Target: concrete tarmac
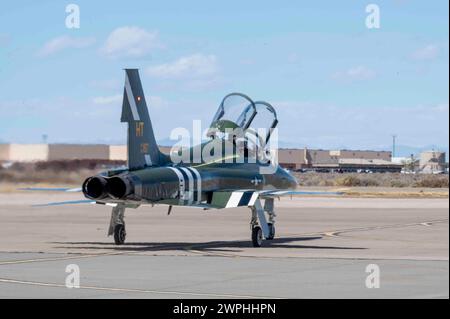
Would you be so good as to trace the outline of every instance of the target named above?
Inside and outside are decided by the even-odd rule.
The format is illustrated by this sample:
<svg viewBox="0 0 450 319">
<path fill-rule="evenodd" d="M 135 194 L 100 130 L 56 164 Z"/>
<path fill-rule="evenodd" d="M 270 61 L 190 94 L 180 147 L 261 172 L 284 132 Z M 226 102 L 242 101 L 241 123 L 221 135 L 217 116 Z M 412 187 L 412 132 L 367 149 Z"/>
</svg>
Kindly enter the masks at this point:
<svg viewBox="0 0 450 319">
<path fill-rule="evenodd" d="M 0 193 L 0 215 L 2 228 L 0 235 L 0 298 L 449 298 L 449 199 L 405 199 L 305 197 L 276 201 L 277 215 L 276 240 L 265 242 L 262 248 L 251 248 L 249 224 L 251 211 L 245 208 L 206 211 L 189 208 L 174 207 L 171 215 L 167 217 L 167 207 L 161 206 L 128 209 L 126 213 L 127 241 L 124 246 L 114 246 L 112 238 L 106 238 L 111 207 L 99 205 L 80 205 L 45 207 L 29 207 L 33 204 L 48 202 L 80 199 L 80 194 L 23 193 Z M 80 271 L 80 288 L 67 288 L 65 284 L 67 276 L 66 266 L 76 264 Z M 379 269 L 379 288 L 367 288 L 366 283 L 372 267 Z"/>
</svg>

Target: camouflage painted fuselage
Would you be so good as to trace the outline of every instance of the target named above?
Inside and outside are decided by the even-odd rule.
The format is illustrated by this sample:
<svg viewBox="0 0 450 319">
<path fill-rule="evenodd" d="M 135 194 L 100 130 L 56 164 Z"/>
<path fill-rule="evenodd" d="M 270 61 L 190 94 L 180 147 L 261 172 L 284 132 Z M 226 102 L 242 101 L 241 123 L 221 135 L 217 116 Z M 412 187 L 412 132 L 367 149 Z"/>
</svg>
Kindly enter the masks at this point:
<svg viewBox="0 0 450 319">
<path fill-rule="evenodd" d="M 239 152 L 232 142 L 221 140 L 212 140 L 188 149 L 183 149 L 187 156 L 183 157 L 189 164 L 180 163 L 175 165 L 173 158 L 167 156 L 162 159 L 166 165 L 129 170 L 111 171 L 102 174 L 105 179 L 104 184 L 105 192 L 100 199 L 104 202 L 124 202 L 138 204 L 153 203 L 173 205 L 214 207 L 214 198 L 220 192 L 278 190 L 291 190 L 297 188 L 297 181 L 289 172 L 277 165 L 271 165 L 270 161 L 262 162 L 244 152 Z M 205 160 L 201 156 L 197 159 L 193 154 L 201 154 L 205 149 L 209 154 L 214 148 L 218 156 Z M 184 151 L 179 151 L 179 156 Z"/>
<path fill-rule="evenodd" d="M 175 166 L 148 168 L 127 173 L 134 185 L 134 192 L 126 199 L 137 201 L 168 204 L 173 205 L 199 205 L 203 204 L 212 205 L 212 197 L 215 192 L 222 191 L 247 190 L 268 190 L 295 189 L 297 185 L 295 178 L 285 170 L 278 166 L 275 173 L 271 174 L 260 174 L 261 165 L 254 163 L 238 163 L 230 164 L 222 163 L 218 164 L 214 163 L 209 165 Z"/>
</svg>

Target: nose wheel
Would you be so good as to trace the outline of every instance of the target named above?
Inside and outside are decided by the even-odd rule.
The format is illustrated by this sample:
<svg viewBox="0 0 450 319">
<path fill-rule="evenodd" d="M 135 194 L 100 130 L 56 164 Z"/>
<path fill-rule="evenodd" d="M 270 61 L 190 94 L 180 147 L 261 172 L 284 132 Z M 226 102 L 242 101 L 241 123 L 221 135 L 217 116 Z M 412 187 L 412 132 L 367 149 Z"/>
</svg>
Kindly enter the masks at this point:
<svg viewBox="0 0 450 319">
<path fill-rule="evenodd" d="M 259 226 L 255 226 L 252 230 L 252 241 L 253 247 L 261 247 L 263 242 L 263 234 L 262 230 Z"/>
<path fill-rule="evenodd" d="M 261 247 L 264 239 L 267 240 L 273 240 L 275 237 L 275 214 L 273 204 L 273 199 L 266 199 L 263 208 L 261 204 L 259 197 L 251 208 L 252 213 L 251 222 L 250 221 L 252 236 L 251 234 L 253 247 Z M 265 214 L 267 211 L 268 221 Z"/>
</svg>

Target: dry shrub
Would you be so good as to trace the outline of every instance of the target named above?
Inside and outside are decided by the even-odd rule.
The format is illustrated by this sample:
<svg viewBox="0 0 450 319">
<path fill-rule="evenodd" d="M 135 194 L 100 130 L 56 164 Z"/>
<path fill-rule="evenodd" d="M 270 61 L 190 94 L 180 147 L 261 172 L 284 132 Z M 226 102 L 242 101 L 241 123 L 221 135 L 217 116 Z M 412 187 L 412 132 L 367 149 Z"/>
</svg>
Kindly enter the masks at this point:
<svg viewBox="0 0 450 319">
<path fill-rule="evenodd" d="M 438 175 L 412 174 L 388 173 L 359 174 L 357 173 L 317 173 L 313 172 L 305 173 L 294 172 L 301 186 L 333 186 L 356 187 L 363 187 L 367 186 L 374 187 L 393 187 L 397 188 L 412 187 L 419 187 L 448 188 L 448 176 Z"/>
<path fill-rule="evenodd" d="M 11 167 L 5 168 L 0 171 L 0 182 L 23 183 L 44 183 L 67 184 L 80 184 L 89 176 L 95 175 L 101 171 L 124 165 L 125 161 L 112 161 L 90 160 L 69 160 L 67 161 L 56 161 L 29 163 L 14 163 Z"/>
<path fill-rule="evenodd" d="M 390 187 L 401 188 L 402 188 L 409 186 L 405 183 L 401 181 L 397 180 L 391 180 L 390 185 Z"/>
<path fill-rule="evenodd" d="M 108 167 L 112 167 L 124 165 L 127 163 L 124 161 L 118 161 L 86 159 L 80 160 L 77 159 L 73 160 L 65 160 L 43 161 L 35 163 L 35 170 L 42 170 L 65 171 L 77 171 L 81 169 L 87 169 L 91 170 L 103 168 Z"/>
<path fill-rule="evenodd" d="M 357 186 L 361 186 L 360 183 L 360 179 L 355 176 L 347 176 L 340 178 L 336 179 L 336 182 L 335 182 L 337 186 L 343 186 L 350 187 Z"/>
<path fill-rule="evenodd" d="M 428 176 L 416 182 L 413 186 L 414 187 L 429 188 L 449 188 L 449 180 L 448 176 Z"/>
<path fill-rule="evenodd" d="M 324 180 L 321 180 L 318 185 L 319 186 L 324 187 L 331 186 L 335 186 L 335 182 L 333 180 L 329 180 L 328 179 Z"/>
<path fill-rule="evenodd" d="M 374 187 L 379 186 L 379 182 L 376 179 L 367 177 L 362 177 L 351 175 L 350 176 L 346 176 L 341 178 L 336 179 L 336 184 L 337 186 L 356 187 Z"/>
</svg>

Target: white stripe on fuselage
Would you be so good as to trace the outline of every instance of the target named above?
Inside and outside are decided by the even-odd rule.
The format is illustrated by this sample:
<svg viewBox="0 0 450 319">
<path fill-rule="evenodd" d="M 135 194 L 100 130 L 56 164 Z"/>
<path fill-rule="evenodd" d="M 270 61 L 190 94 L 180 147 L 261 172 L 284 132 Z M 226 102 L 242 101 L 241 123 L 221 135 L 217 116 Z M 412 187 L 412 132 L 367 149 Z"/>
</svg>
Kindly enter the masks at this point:
<svg viewBox="0 0 450 319">
<path fill-rule="evenodd" d="M 187 198 L 184 198 L 188 200 L 188 205 L 190 205 L 193 203 L 194 191 L 194 178 L 191 172 L 187 168 L 183 167 L 179 167 L 179 169 L 185 172 L 188 178 L 188 181 L 189 189 L 186 195 L 187 195 Z"/>
<path fill-rule="evenodd" d="M 185 190 L 185 183 L 183 173 L 182 175 L 181 171 L 174 167 L 167 167 L 172 170 L 176 173 L 176 174 L 179 180 L 179 204 L 182 205 L 184 204 Z"/>
<path fill-rule="evenodd" d="M 201 191 L 202 193 L 202 181 L 201 176 L 197 169 L 192 167 L 188 167 L 189 170 L 194 172 L 195 175 L 197 179 L 197 190 L 196 188 L 197 194 L 196 203 L 201 203 L 202 196 Z"/>
</svg>

